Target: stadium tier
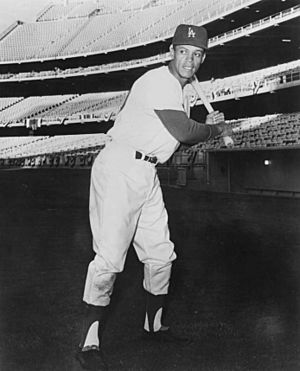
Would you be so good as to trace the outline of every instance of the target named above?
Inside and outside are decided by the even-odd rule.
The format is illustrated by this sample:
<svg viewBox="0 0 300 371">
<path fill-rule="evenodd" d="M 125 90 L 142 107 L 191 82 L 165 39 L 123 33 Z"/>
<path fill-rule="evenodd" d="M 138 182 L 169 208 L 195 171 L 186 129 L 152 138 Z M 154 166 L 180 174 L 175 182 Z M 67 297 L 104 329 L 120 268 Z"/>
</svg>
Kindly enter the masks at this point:
<svg viewBox="0 0 300 371">
<path fill-rule="evenodd" d="M 46 112 L 62 104 L 67 102 L 74 97 L 67 95 L 65 96 L 35 96 L 29 97 L 22 99 L 21 98 L 7 108 L 1 110 L 0 115 L 0 122 L 4 123 L 14 122 L 18 122 L 27 118 L 42 115 Z"/>
<path fill-rule="evenodd" d="M 100 120 L 107 120 L 105 116 L 108 113 L 117 112 L 127 96 L 127 92 L 120 92 L 116 93 L 92 93 L 80 95 L 77 94 L 71 95 L 37 96 L 14 98 L 0 98 L 0 107 L 4 107 L 0 111 L 0 123 L 4 126 L 12 124 L 26 125 L 26 120 L 33 118 L 40 119 L 42 124 L 48 125 L 51 122 L 60 122 L 66 119 L 70 121 L 84 118 L 86 121 L 88 116 Z"/>
<path fill-rule="evenodd" d="M 98 121 L 107 121 L 107 114 L 114 115 L 118 112 L 124 101 L 127 95 L 128 91 L 119 91 L 121 92 L 99 93 L 92 93 L 84 94 L 44 96 L 38 97 L 0 98 L 0 123 L 4 126 L 17 123 L 25 125 L 26 120 L 32 118 L 41 119 L 41 125 L 51 122 L 66 120 L 70 122 L 85 119 L 94 119 Z M 300 81 L 300 60 L 290 62 L 248 73 L 227 77 L 223 79 L 214 79 L 207 81 L 203 81 L 201 85 L 207 96 L 213 102 L 222 101 L 232 99 L 239 99 L 246 96 L 250 96 L 273 91 L 299 85 Z M 197 105 L 202 104 L 201 100 L 197 98 L 193 89 L 190 86 L 186 93 L 190 96 L 190 101 L 192 105 Z"/>
<path fill-rule="evenodd" d="M 234 146 L 230 150 L 252 150 L 293 147 L 294 148 L 300 148 L 300 112 L 289 114 L 277 114 L 227 121 L 233 128 L 240 127 L 242 130 L 236 133 L 234 137 Z M 84 155 L 97 154 L 109 138 L 106 134 L 84 134 L 80 135 L 44 136 L 22 137 L 10 137 L 0 138 L 0 159 L 12 159 L 29 158 L 46 155 L 61 154 Z M 200 143 L 175 156 L 179 165 L 186 165 L 185 159 L 192 154 L 210 151 L 227 150 L 221 138 L 217 138 L 206 143 Z M 177 160 L 179 155 L 180 161 Z"/>
<path fill-rule="evenodd" d="M 58 50 L 63 47 L 67 39 L 73 35 L 84 22 L 82 19 L 72 19 L 67 22 L 61 21 L 57 21 L 40 23 L 40 22 L 20 24 L 2 40 L 1 39 L 0 46 L 2 60 L 18 60 L 43 58 L 51 55 L 55 56 Z"/>
<path fill-rule="evenodd" d="M 0 159 L 13 158 L 18 158 L 29 157 L 47 154 L 68 153 L 78 153 L 84 151 L 85 153 L 96 149 L 100 150 L 107 140 L 107 136 L 104 134 L 85 134 L 81 135 L 75 135 L 57 136 L 51 137 L 47 136 L 27 137 L 12 137 L 0 138 Z"/>
<path fill-rule="evenodd" d="M 15 104 L 21 100 L 25 99 L 23 98 L 5 97 L 0 99 L 0 112 L 4 110 L 9 108 L 11 106 Z"/>
<path fill-rule="evenodd" d="M 261 117 L 254 117 L 230 121 L 233 128 L 240 127 L 242 129 L 234 134 L 234 144 L 232 149 L 253 149 L 280 148 L 290 146 L 297 148 L 300 144 L 300 113 L 293 113 L 289 114 L 278 114 L 268 115 Z M 199 144 L 189 149 L 189 151 L 195 151 L 226 149 L 225 145 L 221 138 L 203 144 Z"/>
<path fill-rule="evenodd" d="M 26 23 L 18 22 L 14 27 L 3 33 L 0 42 L 0 61 L 7 62 L 24 61 L 101 53 L 116 49 L 129 48 L 133 46 L 140 45 L 170 38 L 179 22 L 188 22 L 198 24 L 203 24 L 223 16 L 243 7 L 257 2 L 257 0 L 243 0 L 225 1 L 218 0 L 210 1 L 187 0 L 183 1 L 165 2 L 167 4 L 151 6 L 152 2 L 140 2 L 140 12 L 132 5 L 126 12 L 121 9 L 127 9 L 127 4 L 122 2 L 122 6 L 117 7 L 121 2 L 109 11 L 101 12 L 102 6 L 101 2 L 95 2 L 97 9 L 91 6 L 91 13 L 84 17 L 88 10 L 87 5 L 83 7 L 84 12 L 78 11 L 82 9 L 71 2 L 68 6 L 56 5 L 49 8 L 36 22 Z"/>
<path fill-rule="evenodd" d="M 296 60 L 290 62 L 247 73 L 216 79 L 212 78 L 211 80 L 201 82 L 202 87 L 207 97 L 211 102 L 215 102 L 233 99 L 239 99 L 243 97 L 256 95 L 296 86 L 300 85 L 300 60 Z M 195 95 L 195 91 L 189 86 L 188 94 L 190 95 L 190 99 L 193 104 L 202 104 L 201 100 Z"/>
</svg>

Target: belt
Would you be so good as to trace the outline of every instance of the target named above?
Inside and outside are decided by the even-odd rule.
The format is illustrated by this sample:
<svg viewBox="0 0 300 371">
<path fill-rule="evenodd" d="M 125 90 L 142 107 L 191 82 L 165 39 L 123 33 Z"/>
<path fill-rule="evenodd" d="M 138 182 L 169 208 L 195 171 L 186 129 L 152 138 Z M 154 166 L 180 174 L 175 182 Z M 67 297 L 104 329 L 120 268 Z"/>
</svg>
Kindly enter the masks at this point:
<svg viewBox="0 0 300 371">
<path fill-rule="evenodd" d="M 151 163 L 153 164 L 157 164 L 158 160 L 157 157 L 152 157 L 144 154 L 138 151 L 136 151 L 135 156 L 136 159 L 140 159 Z"/>
</svg>

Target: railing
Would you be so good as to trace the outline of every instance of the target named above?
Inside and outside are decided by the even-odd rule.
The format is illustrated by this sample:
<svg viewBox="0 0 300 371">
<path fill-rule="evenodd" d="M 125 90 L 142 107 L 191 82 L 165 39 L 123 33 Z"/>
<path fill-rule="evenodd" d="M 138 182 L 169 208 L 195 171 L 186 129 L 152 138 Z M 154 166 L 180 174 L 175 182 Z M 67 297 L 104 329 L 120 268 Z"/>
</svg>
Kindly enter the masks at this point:
<svg viewBox="0 0 300 371">
<path fill-rule="evenodd" d="M 214 9 L 212 6 L 206 8 L 207 12 L 206 14 L 203 14 L 203 9 L 198 10 L 189 17 L 186 17 L 182 22 L 188 23 L 196 17 L 202 14 L 202 18 L 200 22 L 197 22 L 198 25 L 203 25 L 221 17 L 233 11 L 236 11 L 242 8 L 253 4 L 262 1 L 260 0 L 239 0 L 231 1 L 226 3 L 224 8 L 224 2 L 216 0 L 212 3 L 215 3 L 219 5 L 219 7 Z M 166 35 L 170 38 L 174 28 L 168 28 L 170 29 L 165 30 L 163 35 L 159 35 L 158 37 L 167 38 Z M 213 15 L 210 11 L 212 7 L 214 13 Z"/>
<path fill-rule="evenodd" d="M 22 23 L 20 21 L 16 21 L 8 27 L 3 31 L 0 34 L 0 41 L 10 33 L 17 27 Z"/>
<path fill-rule="evenodd" d="M 51 4 L 48 4 L 41 10 L 37 13 L 36 18 L 37 23 L 41 17 L 42 18 L 45 13 L 53 6 L 53 3 L 49 3 Z"/>
<path fill-rule="evenodd" d="M 250 34 L 288 20 L 295 17 L 299 16 L 300 12 L 300 5 L 293 7 L 270 16 L 264 18 L 233 30 L 214 37 L 209 39 L 209 47 L 213 47 L 238 38 L 242 36 Z"/>
</svg>

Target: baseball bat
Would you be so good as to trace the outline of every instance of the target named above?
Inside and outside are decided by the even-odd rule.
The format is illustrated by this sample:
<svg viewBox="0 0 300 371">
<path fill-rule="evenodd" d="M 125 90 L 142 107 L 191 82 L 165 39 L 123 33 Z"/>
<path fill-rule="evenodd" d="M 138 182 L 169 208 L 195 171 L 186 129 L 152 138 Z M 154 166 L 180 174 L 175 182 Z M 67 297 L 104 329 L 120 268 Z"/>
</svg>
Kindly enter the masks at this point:
<svg viewBox="0 0 300 371">
<path fill-rule="evenodd" d="M 191 83 L 196 93 L 203 103 L 208 113 L 212 113 L 214 110 L 211 104 L 207 98 L 205 94 L 201 88 L 198 80 L 196 76 L 194 76 L 194 80 Z M 224 143 L 227 147 L 232 146 L 233 146 L 234 142 L 232 138 L 228 136 L 224 136 L 226 137 L 223 137 Z"/>
<path fill-rule="evenodd" d="M 261 126 L 261 122 L 259 120 L 255 123 L 252 122 L 248 123 L 243 123 L 243 124 L 232 129 L 233 133 L 241 132 L 253 129 L 258 127 Z"/>
</svg>

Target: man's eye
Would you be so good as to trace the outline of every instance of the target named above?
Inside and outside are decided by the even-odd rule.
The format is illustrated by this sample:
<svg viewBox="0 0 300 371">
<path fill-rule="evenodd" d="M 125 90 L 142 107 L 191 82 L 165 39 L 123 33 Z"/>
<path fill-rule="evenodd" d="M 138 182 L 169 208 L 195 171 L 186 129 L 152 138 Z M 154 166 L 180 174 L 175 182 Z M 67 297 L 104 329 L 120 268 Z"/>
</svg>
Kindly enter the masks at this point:
<svg viewBox="0 0 300 371">
<path fill-rule="evenodd" d="M 198 59 L 199 58 L 203 55 L 200 53 L 195 53 L 195 55 Z"/>
</svg>

